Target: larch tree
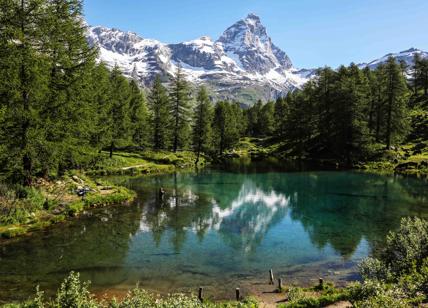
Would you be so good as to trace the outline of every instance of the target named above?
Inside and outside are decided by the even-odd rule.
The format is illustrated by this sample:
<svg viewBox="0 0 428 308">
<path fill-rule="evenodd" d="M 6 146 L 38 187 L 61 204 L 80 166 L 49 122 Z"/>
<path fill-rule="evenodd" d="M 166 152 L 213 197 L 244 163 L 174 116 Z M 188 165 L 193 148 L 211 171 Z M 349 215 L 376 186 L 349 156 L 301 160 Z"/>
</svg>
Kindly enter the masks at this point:
<svg viewBox="0 0 428 308">
<path fill-rule="evenodd" d="M 170 105 L 168 96 L 166 88 L 162 84 L 161 80 L 159 76 L 157 76 L 154 81 L 153 85 L 151 89 L 148 102 L 150 109 L 150 121 L 151 127 L 153 148 L 156 150 L 167 149 L 170 143 L 171 132 L 172 124 L 172 120 L 170 112 Z"/>
<path fill-rule="evenodd" d="M 394 58 L 390 56 L 384 69 L 384 83 L 385 81 L 384 93 L 386 116 L 385 140 L 387 149 L 390 149 L 393 142 L 401 139 L 408 130 L 409 121 L 408 120 L 406 99 L 408 94 L 407 84 L 400 67 L 396 62 Z"/>
<path fill-rule="evenodd" d="M 171 91 L 170 94 L 170 98 L 174 130 L 173 128 L 173 143 L 172 148 L 175 153 L 180 148 L 185 148 L 188 144 L 189 139 L 190 135 L 191 105 L 191 98 L 189 86 L 183 75 L 182 70 L 180 66 L 178 66 L 172 81 Z"/>
<path fill-rule="evenodd" d="M 197 95 L 193 129 L 192 134 L 192 138 L 193 148 L 196 153 L 197 157 L 195 164 L 197 165 L 199 161 L 201 153 L 207 153 L 211 151 L 212 141 L 212 123 L 213 113 L 211 104 L 206 88 L 202 86 L 199 90 Z"/>
<path fill-rule="evenodd" d="M 131 97 L 130 102 L 130 119 L 132 140 L 134 144 L 139 146 L 144 147 L 148 146 L 149 142 L 149 134 L 148 111 L 145 97 L 143 91 L 139 87 L 137 83 L 133 79 L 130 83 L 130 93 Z"/>
</svg>

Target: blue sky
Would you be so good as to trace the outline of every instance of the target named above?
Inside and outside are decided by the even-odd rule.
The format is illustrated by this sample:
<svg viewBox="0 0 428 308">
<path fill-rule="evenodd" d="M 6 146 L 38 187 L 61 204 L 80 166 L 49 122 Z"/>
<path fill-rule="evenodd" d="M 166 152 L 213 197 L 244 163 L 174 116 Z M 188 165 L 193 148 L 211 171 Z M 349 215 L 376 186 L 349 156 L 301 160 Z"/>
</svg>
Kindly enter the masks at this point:
<svg viewBox="0 0 428 308">
<path fill-rule="evenodd" d="M 285 51 L 297 67 L 309 68 L 327 65 L 335 67 L 341 64 L 355 63 L 370 61 L 391 52 L 397 52 L 413 47 L 428 50 L 428 0 L 85 0 L 85 12 L 87 21 L 92 25 L 102 25 L 135 32 L 146 38 L 154 38 L 166 43 L 174 43 L 194 39 L 204 35 L 217 39 L 225 29 L 251 12 L 260 16 L 274 43 Z"/>
</svg>

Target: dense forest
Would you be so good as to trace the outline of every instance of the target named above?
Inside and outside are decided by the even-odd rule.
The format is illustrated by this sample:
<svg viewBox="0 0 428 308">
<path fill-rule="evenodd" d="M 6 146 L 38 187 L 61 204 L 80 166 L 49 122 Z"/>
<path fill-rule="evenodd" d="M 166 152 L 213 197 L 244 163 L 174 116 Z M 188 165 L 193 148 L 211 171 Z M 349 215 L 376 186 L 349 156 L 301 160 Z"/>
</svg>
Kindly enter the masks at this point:
<svg viewBox="0 0 428 308">
<path fill-rule="evenodd" d="M 278 140 L 284 141 L 295 157 L 333 158 L 352 166 L 356 161 L 369 159 L 376 149 L 390 149 L 394 146 L 410 140 L 415 141 L 428 139 L 428 98 L 427 94 L 428 82 L 428 59 L 415 58 L 415 66 L 408 67 L 403 63 L 398 63 L 391 56 L 386 64 L 378 66 L 374 71 L 367 68 L 361 70 L 354 63 L 348 67 L 342 66 L 336 70 L 327 67 L 318 70 L 316 77 L 306 84 L 302 90 L 291 92 L 286 96 L 264 105 L 260 101 L 246 112 L 248 120 L 247 133 L 252 136 L 273 136 Z M 412 76 L 406 76 L 408 71 L 412 72 Z"/>
<path fill-rule="evenodd" d="M 125 78 L 117 66 L 110 71 L 103 63 L 96 62 L 97 50 L 89 45 L 85 36 L 86 30 L 82 16 L 82 2 L 78 0 L 0 0 L 0 158 L 1 172 L 11 181 L 31 185 L 34 178 L 63 174 L 66 170 L 90 166 L 102 150 L 109 151 L 111 158 L 116 149 L 128 147 L 159 150 L 194 150 L 199 160 L 200 153 L 217 156 L 234 147 L 242 136 L 267 137 L 283 144 L 294 158 L 323 157 L 336 159 L 349 165 L 369 158 L 373 149 L 381 147 L 388 149 L 408 139 L 427 138 L 427 117 L 428 59 L 415 58 L 415 66 L 408 68 L 392 59 L 374 70 L 360 69 L 354 64 L 334 70 L 327 67 L 318 70 L 317 75 L 300 90 L 293 91 L 273 102 L 259 102 L 248 108 L 242 108 L 242 103 L 225 101 L 213 102 L 204 86 L 196 89 L 185 80 L 179 67 L 167 83 L 157 78 L 150 89 L 142 90 L 136 80 Z"/>
</svg>

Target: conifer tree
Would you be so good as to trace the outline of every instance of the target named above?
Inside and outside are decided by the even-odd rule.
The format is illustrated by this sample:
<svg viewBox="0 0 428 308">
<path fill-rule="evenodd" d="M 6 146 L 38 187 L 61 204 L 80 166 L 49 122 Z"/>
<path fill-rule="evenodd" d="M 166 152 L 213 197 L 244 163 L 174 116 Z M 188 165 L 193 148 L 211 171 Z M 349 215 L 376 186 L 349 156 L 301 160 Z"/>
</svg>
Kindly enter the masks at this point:
<svg viewBox="0 0 428 308">
<path fill-rule="evenodd" d="M 288 113 L 288 108 L 291 103 L 292 96 L 292 92 L 288 92 L 286 98 L 282 97 L 277 98 L 275 102 L 274 109 L 275 131 L 274 133 L 276 137 L 285 137 L 286 131 L 286 125 Z"/>
<path fill-rule="evenodd" d="M 229 116 L 228 113 L 228 106 L 226 102 L 218 102 L 215 107 L 214 114 L 213 126 L 215 137 L 216 142 L 216 146 L 218 150 L 219 155 L 223 155 L 224 150 L 227 148 L 227 132 L 228 120 Z"/>
<path fill-rule="evenodd" d="M 178 66 L 174 78 L 173 78 L 170 96 L 170 100 L 172 105 L 172 115 L 174 128 L 173 131 L 173 151 L 176 152 L 180 148 L 185 148 L 188 144 L 189 139 L 190 135 L 190 98 L 191 100 L 189 87 L 185 79 L 180 66 Z"/>
<path fill-rule="evenodd" d="M 89 90 L 90 94 L 87 101 L 92 111 L 91 118 L 87 126 L 88 130 L 90 131 L 89 142 L 90 146 L 95 148 L 100 151 L 105 147 L 109 145 L 110 140 L 109 136 L 110 134 L 109 130 L 111 126 L 109 124 L 111 119 L 109 110 L 111 102 L 111 93 L 110 72 L 106 66 L 101 62 L 99 65 L 95 66 L 91 73 Z"/>
<path fill-rule="evenodd" d="M 0 95 L 1 105 L 5 111 L 5 115 L 1 124 L 1 142 L 6 149 L 8 158 L 4 160 L 13 177 L 26 185 L 31 185 L 35 170 L 39 167 L 41 162 L 38 158 L 37 152 L 44 140 L 44 136 L 40 129 L 42 125 L 39 121 L 41 114 L 41 107 L 48 91 L 48 75 L 49 65 L 48 58 L 43 56 L 44 48 L 42 43 L 45 35 L 42 30 L 46 15 L 44 11 L 45 0 L 25 0 L 17 1 L 5 0 L 0 2 L 0 82 Z"/>
<path fill-rule="evenodd" d="M 151 125 L 153 145 L 154 149 L 157 150 L 166 149 L 170 143 L 171 130 L 172 126 L 172 120 L 169 109 L 170 106 L 167 91 L 163 85 L 159 76 L 158 75 L 155 79 L 149 95 L 149 103 L 151 115 Z"/>
<path fill-rule="evenodd" d="M 197 157 L 195 164 L 198 164 L 201 152 L 207 153 L 210 152 L 212 143 L 212 107 L 208 95 L 206 88 L 202 86 L 199 90 L 197 95 L 193 131 L 193 148 L 196 153 Z"/>
<path fill-rule="evenodd" d="M 261 131 L 263 136 L 272 136 L 274 132 L 275 128 L 275 121 L 274 114 L 275 110 L 273 102 L 268 102 L 262 107 L 261 111 L 260 118 L 259 117 Z"/>
<path fill-rule="evenodd" d="M 109 136 L 109 143 L 110 159 L 116 146 L 121 146 L 130 144 L 131 131 L 131 127 L 129 111 L 131 95 L 128 81 L 122 74 L 119 68 L 116 66 L 111 73 L 110 78 L 110 84 L 111 88 L 110 95 L 110 100 L 108 108 L 108 123 L 107 121 Z"/>
<path fill-rule="evenodd" d="M 45 51 L 50 63 L 49 86 L 49 92 L 44 103 L 41 115 L 45 131 L 44 155 L 43 172 L 48 175 L 50 169 L 55 169 L 70 163 L 72 168 L 81 149 L 89 138 L 84 138 L 87 134 L 87 121 L 91 118 L 94 111 L 89 108 L 86 95 L 90 76 L 90 71 L 94 69 L 96 50 L 88 45 L 86 34 L 86 27 L 82 20 L 83 13 L 82 2 L 78 0 L 50 0 L 45 8 L 47 17 L 42 29 L 46 34 L 44 45 Z"/>
<path fill-rule="evenodd" d="M 144 94 L 137 84 L 133 79 L 130 83 L 130 119 L 132 139 L 133 143 L 138 146 L 143 147 L 148 145 L 149 136 L 149 132 L 148 113 L 146 101 Z"/>
<path fill-rule="evenodd" d="M 400 140 L 408 130 L 407 103 L 406 104 L 407 90 L 407 86 L 400 67 L 396 62 L 394 58 L 390 57 L 386 63 L 384 73 L 385 83 L 384 94 L 386 113 L 386 117 L 385 140 L 387 149 L 391 149 L 391 144 L 396 140 Z"/>
</svg>

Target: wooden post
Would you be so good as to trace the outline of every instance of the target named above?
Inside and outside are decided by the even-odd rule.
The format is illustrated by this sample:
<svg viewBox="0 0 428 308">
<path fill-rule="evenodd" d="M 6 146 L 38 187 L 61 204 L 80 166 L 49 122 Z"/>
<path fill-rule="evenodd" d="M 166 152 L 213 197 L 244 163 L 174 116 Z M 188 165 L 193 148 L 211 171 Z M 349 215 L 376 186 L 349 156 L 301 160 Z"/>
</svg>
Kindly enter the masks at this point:
<svg viewBox="0 0 428 308">
<path fill-rule="evenodd" d="M 278 289 L 280 293 L 282 290 L 282 279 L 280 278 L 278 278 Z"/>
<path fill-rule="evenodd" d="M 199 291 L 198 298 L 202 303 L 203 301 L 203 287 L 199 287 Z"/>
<path fill-rule="evenodd" d="M 274 280 L 273 271 L 271 268 L 269 271 L 270 280 L 270 284 L 273 285 L 274 284 Z"/>
<path fill-rule="evenodd" d="M 240 301 L 241 296 L 240 295 L 240 288 L 236 288 L 236 300 L 239 301 Z"/>
<path fill-rule="evenodd" d="M 319 288 L 322 288 L 323 286 L 323 278 L 319 278 Z"/>
</svg>

